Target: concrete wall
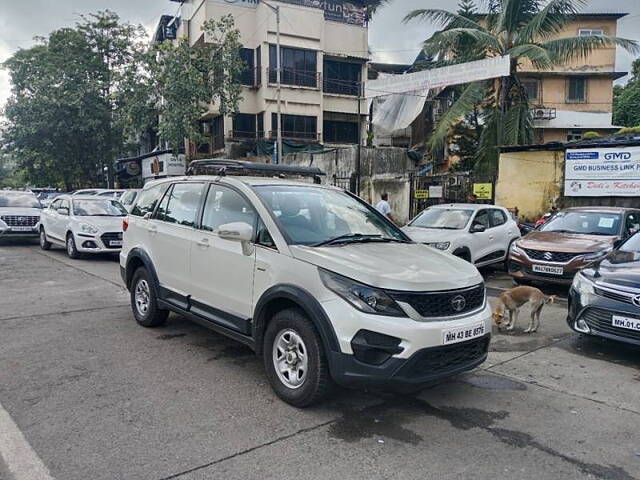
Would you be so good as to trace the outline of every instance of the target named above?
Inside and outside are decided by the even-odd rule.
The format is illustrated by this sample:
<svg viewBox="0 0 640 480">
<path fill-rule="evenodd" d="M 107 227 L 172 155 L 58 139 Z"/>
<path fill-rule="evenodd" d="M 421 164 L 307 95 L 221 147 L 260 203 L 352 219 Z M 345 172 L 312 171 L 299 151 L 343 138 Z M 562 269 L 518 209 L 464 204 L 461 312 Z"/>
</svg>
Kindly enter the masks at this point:
<svg viewBox="0 0 640 480">
<path fill-rule="evenodd" d="M 510 152 L 501 154 L 499 162 L 499 171 L 495 194 L 496 198 L 495 203 L 508 208 L 518 208 L 521 219 L 531 220 L 539 217 L 549 210 L 550 206 L 557 203 L 562 194 L 562 188 L 564 161 L 564 151 L 537 151 L 533 152 Z"/>
<path fill-rule="evenodd" d="M 374 206 L 380 199 L 381 193 L 388 193 L 393 215 L 399 225 L 404 225 L 409 220 L 410 202 L 410 185 L 409 176 L 411 172 L 415 170 L 415 164 L 407 157 L 405 149 L 392 147 L 384 148 L 370 148 L 362 147 L 361 152 L 361 174 L 360 197 Z M 338 177 L 340 186 L 348 186 L 348 178 L 356 171 L 357 147 L 351 147 L 336 150 L 325 154 L 312 154 L 306 153 L 285 155 L 284 164 L 303 166 L 314 166 L 319 168 L 327 174 L 325 178 L 326 183 L 330 184 L 334 183 L 334 176 Z"/>
</svg>

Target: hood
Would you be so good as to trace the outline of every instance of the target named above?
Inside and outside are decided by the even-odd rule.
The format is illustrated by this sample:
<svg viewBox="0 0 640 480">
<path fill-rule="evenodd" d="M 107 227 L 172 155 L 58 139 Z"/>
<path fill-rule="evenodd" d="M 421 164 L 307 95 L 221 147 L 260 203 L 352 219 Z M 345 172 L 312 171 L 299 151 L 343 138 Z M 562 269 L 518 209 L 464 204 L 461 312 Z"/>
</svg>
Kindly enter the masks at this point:
<svg viewBox="0 0 640 480">
<path fill-rule="evenodd" d="M 15 207 L 0 207 L 0 216 L 8 215 L 29 216 L 40 216 L 42 210 L 37 208 Z"/>
<path fill-rule="evenodd" d="M 87 216 L 77 216 L 73 218 L 79 223 L 87 223 L 95 226 L 100 229 L 104 231 L 113 231 L 117 232 L 122 231 L 122 222 L 125 217 Z"/>
<path fill-rule="evenodd" d="M 484 280 L 474 266 L 467 262 L 451 255 L 440 252 L 426 246 L 418 244 L 386 243 L 363 243 L 320 247 L 292 246 L 291 251 L 296 258 L 371 286 L 390 290 L 411 291 L 428 291 L 457 289 L 477 285 Z"/>
<path fill-rule="evenodd" d="M 572 253 L 582 253 L 595 252 L 612 246 L 614 241 L 619 237 L 611 236 L 588 235 L 551 232 L 533 231 L 518 241 L 518 245 L 527 249 L 541 250 Z"/>
<path fill-rule="evenodd" d="M 403 232 L 407 234 L 413 241 L 421 243 L 433 243 L 451 241 L 452 238 L 465 230 L 437 229 L 424 228 L 418 227 L 407 226 L 402 228 Z"/>
<path fill-rule="evenodd" d="M 614 251 L 593 268 L 594 279 L 598 282 L 603 282 L 611 284 L 640 289 L 640 252 L 636 252 Z"/>
</svg>

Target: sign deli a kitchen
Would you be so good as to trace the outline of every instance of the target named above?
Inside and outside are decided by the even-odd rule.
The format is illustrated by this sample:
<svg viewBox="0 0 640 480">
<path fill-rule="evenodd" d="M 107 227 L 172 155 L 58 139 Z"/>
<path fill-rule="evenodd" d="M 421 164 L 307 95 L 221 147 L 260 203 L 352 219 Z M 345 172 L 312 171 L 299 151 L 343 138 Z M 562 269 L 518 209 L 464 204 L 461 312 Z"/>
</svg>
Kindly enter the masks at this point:
<svg viewBox="0 0 640 480">
<path fill-rule="evenodd" d="M 361 26 L 366 25 L 366 8 L 361 1 L 353 0 L 280 0 L 280 2 L 285 3 L 320 9 L 324 10 L 325 19 L 327 20 Z M 215 0 L 219 3 L 254 8 L 260 3 L 259 0 Z"/>
<path fill-rule="evenodd" d="M 566 151 L 565 160 L 565 196 L 584 197 L 609 196 L 640 196 L 640 147 L 584 149 L 571 149 Z"/>
</svg>

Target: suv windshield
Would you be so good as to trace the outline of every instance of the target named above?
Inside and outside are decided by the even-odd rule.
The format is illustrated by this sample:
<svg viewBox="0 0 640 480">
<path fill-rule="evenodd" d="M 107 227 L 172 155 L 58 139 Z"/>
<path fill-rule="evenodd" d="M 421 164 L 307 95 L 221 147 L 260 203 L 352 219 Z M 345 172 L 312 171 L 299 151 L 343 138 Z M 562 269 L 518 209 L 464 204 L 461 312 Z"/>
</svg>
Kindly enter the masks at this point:
<svg viewBox="0 0 640 480">
<path fill-rule="evenodd" d="M 73 200 L 73 211 L 75 216 L 122 216 L 127 215 L 127 212 L 119 202 L 115 200 L 81 199 L 83 200 Z"/>
<path fill-rule="evenodd" d="M 34 208 L 42 208 L 42 206 L 37 198 L 34 194 L 27 192 L 23 193 L 13 192 L 9 193 L 5 192 L 0 192 L 0 207 L 11 207 Z"/>
<path fill-rule="evenodd" d="M 563 211 L 558 213 L 548 221 L 540 227 L 540 231 L 550 232 L 569 233 L 615 236 L 620 234 L 622 218 L 621 214 L 592 212 L 570 211 Z"/>
<path fill-rule="evenodd" d="M 450 208 L 430 208 L 425 210 L 412 221 L 409 225 L 413 227 L 429 228 L 434 229 L 444 229 L 459 230 L 465 228 L 473 214 L 473 210 Z"/>
<path fill-rule="evenodd" d="M 275 216 L 290 244 L 319 246 L 325 244 L 339 244 L 370 241 L 408 241 L 401 231 L 387 222 L 379 213 L 344 192 L 321 187 L 285 186 L 257 186 L 255 190 Z"/>
</svg>

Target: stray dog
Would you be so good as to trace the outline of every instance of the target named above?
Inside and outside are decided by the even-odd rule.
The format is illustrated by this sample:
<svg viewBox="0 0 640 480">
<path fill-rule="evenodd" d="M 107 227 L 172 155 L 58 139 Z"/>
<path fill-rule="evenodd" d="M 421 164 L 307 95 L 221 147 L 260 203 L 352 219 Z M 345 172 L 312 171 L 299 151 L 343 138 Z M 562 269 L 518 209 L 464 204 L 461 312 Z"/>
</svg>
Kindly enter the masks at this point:
<svg viewBox="0 0 640 480">
<path fill-rule="evenodd" d="M 518 317 L 520 307 L 527 303 L 531 304 L 531 320 L 528 327 L 524 332 L 527 333 L 532 333 L 537 331 L 540 325 L 540 316 L 544 305 L 554 302 L 556 296 L 547 296 L 540 290 L 536 288 L 528 286 L 519 286 L 504 292 L 498 298 L 498 303 L 495 311 L 493 315 L 494 322 L 500 331 L 504 325 L 507 330 L 513 330 Z M 509 317 L 506 321 L 505 310 L 509 311 Z"/>
</svg>

